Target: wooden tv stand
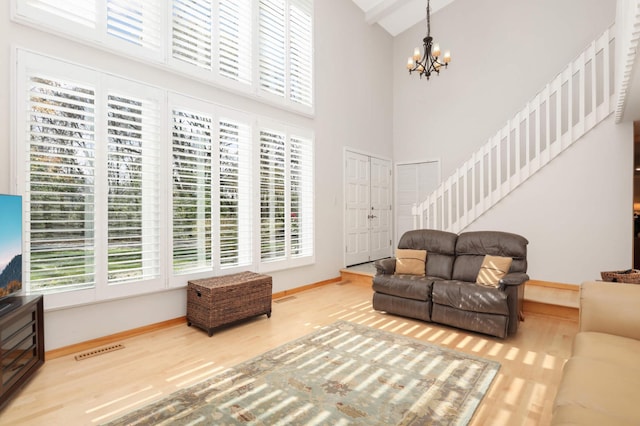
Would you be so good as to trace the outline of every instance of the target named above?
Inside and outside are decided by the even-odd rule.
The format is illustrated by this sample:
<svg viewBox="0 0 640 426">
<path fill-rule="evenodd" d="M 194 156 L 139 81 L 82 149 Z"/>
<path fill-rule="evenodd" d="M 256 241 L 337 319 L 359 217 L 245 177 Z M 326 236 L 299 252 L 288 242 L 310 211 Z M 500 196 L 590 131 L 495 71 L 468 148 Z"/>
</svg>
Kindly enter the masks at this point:
<svg viewBox="0 0 640 426">
<path fill-rule="evenodd" d="M 19 390 L 43 364 L 45 351 L 44 344 L 43 311 L 43 298 L 41 294 L 37 296 L 10 296 L 0 301 L 0 410 L 4 407 L 13 394 Z"/>
</svg>

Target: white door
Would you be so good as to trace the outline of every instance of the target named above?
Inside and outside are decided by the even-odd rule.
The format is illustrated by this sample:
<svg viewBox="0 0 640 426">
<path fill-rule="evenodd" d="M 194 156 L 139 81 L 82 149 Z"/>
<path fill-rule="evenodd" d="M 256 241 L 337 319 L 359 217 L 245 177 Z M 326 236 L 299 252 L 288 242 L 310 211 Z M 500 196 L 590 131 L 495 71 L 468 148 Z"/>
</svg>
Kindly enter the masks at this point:
<svg viewBox="0 0 640 426">
<path fill-rule="evenodd" d="M 391 166 L 390 162 L 372 157 L 370 161 L 370 192 L 371 196 L 370 211 L 370 234 L 371 236 L 370 259 L 375 260 L 391 256 L 392 252 L 392 235 L 391 220 L 392 216 L 391 187 Z"/>
<path fill-rule="evenodd" d="M 414 217 L 412 214 L 413 205 L 423 202 L 431 192 L 436 189 L 440 181 L 439 161 L 420 162 L 419 163 L 401 164 L 396 165 L 396 213 L 395 217 L 396 231 L 395 235 L 396 237 L 395 247 L 403 234 L 407 231 L 414 229 Z"/>
<path fill-rule="evenodd" d="M 348 151 L 347 150 L 345 162 L 345 207 L 346 211 L 345 220 L 345 264 L 349 266 L 390 256 L 392 247 L 391 234 L 391 162 Z"/>
</svg>

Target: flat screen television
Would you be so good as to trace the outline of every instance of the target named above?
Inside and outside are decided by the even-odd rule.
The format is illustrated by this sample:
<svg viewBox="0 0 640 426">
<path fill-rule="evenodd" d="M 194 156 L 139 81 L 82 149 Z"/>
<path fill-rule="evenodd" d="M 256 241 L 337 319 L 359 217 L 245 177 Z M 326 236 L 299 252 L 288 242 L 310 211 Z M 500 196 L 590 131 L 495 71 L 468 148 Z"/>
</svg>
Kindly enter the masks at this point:
<svg viewBox="0 0 640 426">
<path fill-rule="evenodd" d="M 0 313 L 10 308 L 12 303 L 9 297 L 21 292 L 22 288 L 22 197 L 18 195 L 12 195 L 0 194 Z"/>
</svg>

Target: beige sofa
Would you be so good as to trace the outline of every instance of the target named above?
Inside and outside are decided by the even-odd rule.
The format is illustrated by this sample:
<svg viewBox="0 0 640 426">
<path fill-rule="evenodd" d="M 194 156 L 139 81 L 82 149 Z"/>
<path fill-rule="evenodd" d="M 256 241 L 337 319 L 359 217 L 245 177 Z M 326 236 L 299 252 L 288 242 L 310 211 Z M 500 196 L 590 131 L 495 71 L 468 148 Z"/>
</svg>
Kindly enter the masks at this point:
<svg viewBox="0 0 640 426">
<path fill-rule="evenodd" d="M 603 282 L 586 282 L 581 285 L 580 296 L 580 320 L 579 331 L 574 340 L 572 355 L 563 368 L 562 378 L 553 408 L 552 425 L 640 425 L 640 285 Z"/>
</svg>

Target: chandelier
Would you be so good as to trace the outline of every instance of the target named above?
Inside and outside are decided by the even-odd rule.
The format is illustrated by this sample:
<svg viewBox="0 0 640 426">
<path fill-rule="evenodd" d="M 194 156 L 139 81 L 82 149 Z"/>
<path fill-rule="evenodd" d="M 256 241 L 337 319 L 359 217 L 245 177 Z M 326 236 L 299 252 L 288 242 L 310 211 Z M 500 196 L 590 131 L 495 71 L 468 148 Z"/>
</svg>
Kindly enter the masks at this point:
<svg viewBox="0 0 640 426">
<path fill-rule="evenodd" d="M 450 51 L 445 51 L 444 56 L 440 60 L 441 51 L 438 43 L 433 43 L 433 39 L 430 34 L 430 0 L 428 0 L 426 12 L 427 26 L 427 34 L 423 41 L 423 55 L 417 46 L 414 50 L 413 56 L 408 58 L 407 65 L 410 75 L 414 72 L 418 72 L 421 79 L 424 75 L 428 81 L 432 73 L 439 74 L 442 65 L 446 68 L 451 60 Z"/>
</svg>

